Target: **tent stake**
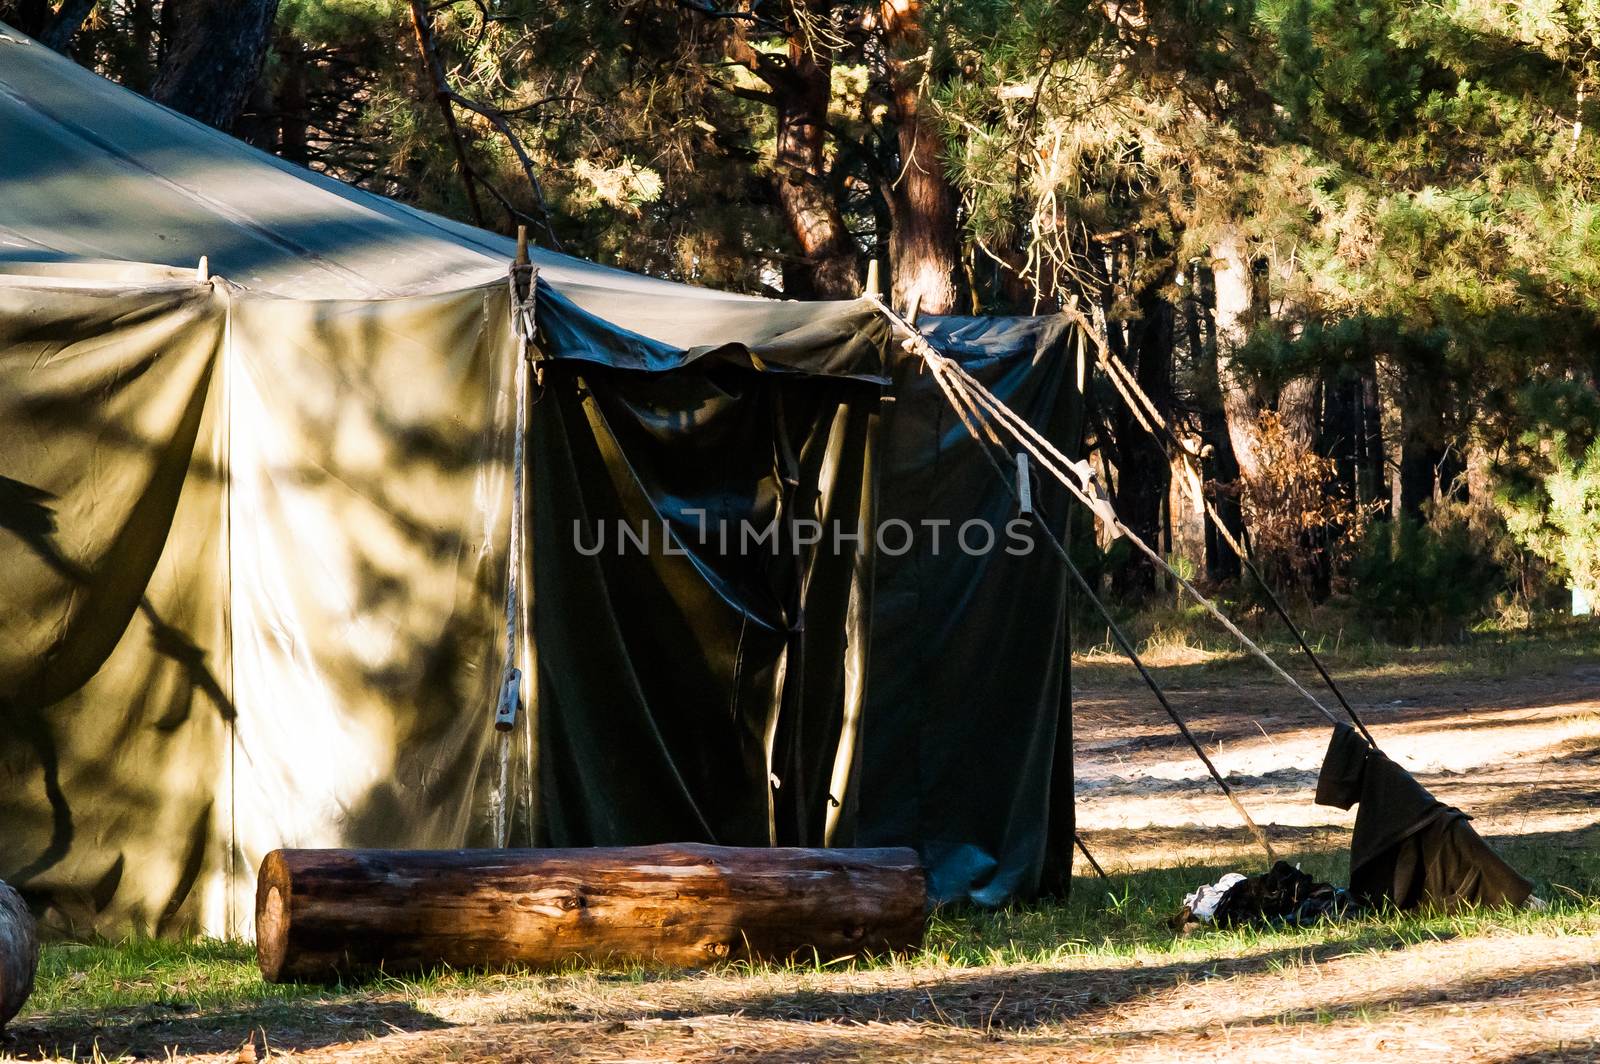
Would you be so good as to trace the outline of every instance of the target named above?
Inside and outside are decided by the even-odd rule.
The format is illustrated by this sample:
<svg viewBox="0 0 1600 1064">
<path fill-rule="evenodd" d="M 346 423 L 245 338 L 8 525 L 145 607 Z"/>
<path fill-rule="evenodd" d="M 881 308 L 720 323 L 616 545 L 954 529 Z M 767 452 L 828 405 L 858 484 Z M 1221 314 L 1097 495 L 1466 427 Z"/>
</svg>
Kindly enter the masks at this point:
<svg viewBox="0 0 1600 1064">
<path fill-rule="evenodd" d="M 1100 865 L 1087 848 L 1080 835 L 1074 832 L 1074 842 L 1079 850 L 1091 866 L 1093 870 L 1101 880 L 1108 881 L 1109 878 Z"/>
</svg>

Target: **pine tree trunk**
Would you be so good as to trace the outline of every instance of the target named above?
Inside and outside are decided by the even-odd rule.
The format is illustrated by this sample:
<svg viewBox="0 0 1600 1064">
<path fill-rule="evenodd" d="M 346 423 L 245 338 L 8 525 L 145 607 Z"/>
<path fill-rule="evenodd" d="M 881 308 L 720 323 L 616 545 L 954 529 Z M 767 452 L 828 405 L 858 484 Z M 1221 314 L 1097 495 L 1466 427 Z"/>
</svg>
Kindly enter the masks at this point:
<svg viewBox="0 0 1600 1064">
<path fill-rule="evenodd" d="M 781 74 L 769 69 L 762 72 L 771 86 L 777 113 L 777 129 L 775 190 L 783 215 L 804 259 L 801 270 L 803 290 L 784 293 L 797 298 L 849 299 L 861 294 L 857 248 L 846 227 L 837 198 L 827 186 L 826 124 L 831 93 L 831 60 L 808 50 L 799 40 L 789 42 L 789 63 Z"/>
<path fill-rule="evenodd" d="M 942 159 L 942 142 L 924 89 L 929 42 L 923 23 L 922 0 L 885 0 L 881 8 L 889 61 L 890 115 L 896 126 L 900 165 L 887 190 L 893 223 L 890 239 L 893 305 L 906 309 L 915 300 L 922 313 L 947 314 L 956 310 L 958 298 L 957 274 L 961 259 L 957 212 L 958 198 Z"/>
<path fill-rule="evenodd" d="M 1213 244 L 1216 342 L 1218 381 L 1227 432 L 1240 473 L 1248 478 L 1260 472 L 1259 420 L 1263 407 L 1254 384 L 1236 364 L 1235 354 L 1247 340 L 1255 309 L 1255 281 L 1253 264 L 1246 255 L 1242 240 L 1235 234 L 1230 233 Z"/>
<path fill-rule="evenodd" d="M 1383 439 L 1390 463 L 1390 511 L 1392 517 L 1420 520 L 1426 516 L 1426 506 L 1435 500 L 1440 490 L 1440 477 L 1448 449 L 1435 439 L 1436 424 L 1422 408 L 1424 404 L 1398 367 L 1382 366 L 1378 377 Z"/>
<path fill-rule="evenodd" d="M 58 53 L 67 54 L 83 23 L 95 6 L 95 0 L 64 0 L 48 24 L 41 30 L 39 41 Z"/>
<path fill-rule="evenodd" d="M 176 39 L 166 42 L 166 55 L 151 91 L 156 100 L 218 129 L 230 131 L 259 77 L 270 43 L 278 0 L 167 0 L 177 10 L 175 19 Z"/>
<path fill-rule="evenodd" d="M 1404 436 L 1400 400 L 1400 384 L 1398 371 L 1386 361 L 1376 361 L 1375 376 L 1381 438 L 1388 461 L 1385 465 L 1385 493 L 1390 517 L 1397 522 L 1404 512 L 1402 504 L 1401 470 L 1404 447 Z"/>
<path fill-rule="evenodd" d="M 1319 435 L 1321 380 L 1316 376 L 1305 376 L 1288 381 L 1277 391 L 1276 410 L 1287 437 L 1297 452 L 1310 452 L 1316 449 Z"/>
<path fill-rule="evenodd" d="M 1204 464 L 1206 479 L 1218 485 L 1231 486 L 1238 480 L 1239 472 L 1223 406 L 1217 350 L 1218 343 L 1214 313 L 1215 287 L 1211 269 L 1199 266 L 1191 269 L 1188 334 L 1192 361 L 1199 370 L 1202 390 L 1201 417 L 1203 441 L 1211 450 Z M 1214 580 L 1230 579 L 1241 575 L 1240 560 L 1221 531 L 1209 519 L 1206 525 L 1206 563 L 1208 575 Z M 1243 524 L 1238 497 L 1226 492 L 1215 492 L 1211 495 L 1215 511 L 1235 540 L 1243 535 Z"/>
<path fill-rule="evenodd" d="M 1160 247 L 1149 248 L 1144 239 L 1128 239 L 1115 245 L 1104 299 L 1111 348 L 1131 369 L 1141 391 L 1170 419 L 1175 314 L 1170 303 L 1160 294 L 1174 273 L 1170 265 L 1155 276 L 1137 280 L 1145 271 L 1135 268 L 1142 253 L 1148 251 L 1159 258 L 1166 250 Z M 1120 456 L 1118 510 L 1135 534 L 1159 549 L 1165 544 L 1163 514 L 1172 476 L 1165 442 L 1150 432 L 1120 400 L 1116 418 Z M 1118 571 L 1115 587 L 1122 594 L 1143 595 L 1156 591 L 1158 577 L 1153 563 L 1136 553 L 1129 565 Z M 1131 294 L 1140 312 L 1137 318 L 1122 325 L 1109 316 L 1119 287 L 1124 290 L 1139 285 Z"/>
</svg>

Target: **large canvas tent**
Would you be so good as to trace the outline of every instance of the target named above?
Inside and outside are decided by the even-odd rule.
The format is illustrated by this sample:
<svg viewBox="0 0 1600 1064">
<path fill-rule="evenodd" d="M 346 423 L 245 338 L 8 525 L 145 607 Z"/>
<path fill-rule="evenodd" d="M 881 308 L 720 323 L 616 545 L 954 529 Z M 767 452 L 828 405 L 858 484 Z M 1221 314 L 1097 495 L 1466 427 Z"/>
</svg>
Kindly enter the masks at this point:
<svg viewBox="0 0 1600 1064">
<path fill-rule="evenodd" d="M 80 930 L 248 933 L 255 865 L 274 846 L 602 845 L 670 841 L 917 845 L 929 865 L 934 895 L 995 903 L 1057 882 L 1071 853 L 1071 787 L 1064 578 L 1047 554 L 968 553 L 919 535 L 906 551 L 879 551 L 871 529 L 893 520 L 1007 523 L 1012 503 L 974 458 L 961 426 L 869 301 L 779 303 L 649 279 L 536 249 L 530 307 L 507 279 L 512 243 L 300 170 L 144 100 L 0 25 L 0 872 L 56 923 Z M 924 326 L 932 340 L 1057 440 L 1077 433 L 1077 398 L 1056 319 L 938 319 Z M 726 550 L 703 533 L 722 524 L 776 529 L 780 549 Z M 492 727 L 507 664 L 522 667 L 524 708 L 509 734 Z M 655 537 L 654 549 L 590 551 L 584 542 L 623 525 Z M 798 516 L 867 533 L 846 543 L 800 541 Z M 517 319 L 536 323 L 537 376 L 518 403 L 525 346 Z"/>
</svg>

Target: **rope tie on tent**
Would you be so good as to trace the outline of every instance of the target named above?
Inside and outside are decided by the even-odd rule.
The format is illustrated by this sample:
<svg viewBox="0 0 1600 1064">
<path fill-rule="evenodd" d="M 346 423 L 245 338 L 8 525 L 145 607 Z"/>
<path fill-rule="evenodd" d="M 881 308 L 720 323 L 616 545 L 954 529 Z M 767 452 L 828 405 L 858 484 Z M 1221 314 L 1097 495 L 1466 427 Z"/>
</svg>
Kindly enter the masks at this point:
<svg viewBox="0 0 1600 1064">
<path fill-rule="evenodd" d="M 1267 855 L 1269 862 L 1277 861 L 1276 853 L 1263 830 L 1259 827 L 1147 669 L 1132 644 L 1071 558 L 1060 540 L 1035 507 L 1032 516 L 1048 542 L 1080 589 L 1105 620 L 1123 652 L 1131 661 L 1159 703 Z M 939 354 L 905 322 L 879 303 L 892 321 L 907 334 L 906 346 L 917 353 L 929 367 L 937 384 L 1014 502 L 1020 504 L 1020 498 L 1011 478 L 995 458 L 991 448 L 1005 448 L 991 421 L 953 374 L 963 372 L 952 361 Z"/>
<path fill-rule="evenodd" d="M 1098 361 L 1120 396 L 1145 431 L 1159 439 L 1164 437 L 1170 455 L 1180 455 L 1187 468 L 1194 468 L 1196 486 L 1200 483 L 1197 454 L 1182 442 L 1128 367 L 1090 326 L 1081 313 L 1073 309 L 1068 313 L 1081 332 L 1095 344 Z M 1195 499 L 1268 599 L 1275 612 L 1365 741 L 1375 750 L 1379 747 L 1364 722 L 1347 699 L 1265 578 L 1254 563 L 1247 547 L 1226 525 L 1212 500 L 1198 487 L 1191 487 Z"/>
<path fill-rule="evenodd" d="M 1000 419 L 1006 429 L 1035 459 L 1085 505 L 1154 562 L 1247 649 L 1300 694 L 1331 723 L 1339 723 L 1338 719 L 1312 694 L 1241 630 L 1189 581 L 1183 577 L 1155 550 L 1116 516 L 1093 483 L 1093 475 L 1086 463 L 1070 461 L 1045 438 L 997 399 L 958 365 L 951 363 L 951 370 L 962 390 L 972 401 Z M 1078 480 L 1069 477 L 1065 470 L 1071 470 Z"/>
<path fill-rule="evenodd" d="M 1093 475 L 1086 463 L 1070 461 L 1041 434 L 1002 403 L 962 368 L 928 347 L 923 357 L 945 361 L 953 384 L 975 407 L 987 410 L 1018 443 L 1082 503 L 1152 560 L 1247 649 L 1299 693 L 1331 723 L 1339 723 L 1338 719 L 1312 694 L 1242 631 L 1190 582 L 1179 574 L 1163 557 L 1121 521 L 1110 508 L 1093 483 Z"/>
<path fill-rule="evenodd" d="M 1112 633 L 1120 648 L 1133 664 L 1161 707 L 1198 758 L 1271 862 L 1277 861 L 1276 853 L 1266 835 L 1250 814 L 1148 670 L 1131 641 L 1096 594 L 1059 539 L 1045 521 L 1036 507 L 1031 515 L 1081 591 L 1096 608 Z M 984 441 L 986 435 L 994 446 L 1003 446 L 982 411 L 944 376 L 948 367 L 931 363 L 936 381 L 1012 497 L 1017 498 L 1009 480 Z M 934 353 L 934 357 L 950 364 L 948 359 Z"/>
</svg>

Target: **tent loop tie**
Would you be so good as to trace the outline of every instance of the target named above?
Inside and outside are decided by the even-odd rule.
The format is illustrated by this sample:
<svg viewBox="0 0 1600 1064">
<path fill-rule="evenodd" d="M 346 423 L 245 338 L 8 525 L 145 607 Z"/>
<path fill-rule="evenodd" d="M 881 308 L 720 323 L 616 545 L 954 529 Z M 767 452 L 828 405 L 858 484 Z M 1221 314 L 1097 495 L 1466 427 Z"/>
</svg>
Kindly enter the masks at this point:
<svg viewBox="0 0 1600 1064">
<path fill-rule="evenodd" d="M 513 331 L 523 341 L 525 357 L 529 355 L 536 332 L 536 292 L 538 267 L 530 263 L 512 263 L 508 276 L 510 288 L 510 309 Z"/>
<path fill-rule="evenodd" d="M 512 444 L 512 509 L 508 548 L 505 615 L 505 661 L 499 697 L 495 709 L 494 728 L 507 734 L 515 726 L 522 700 L 523 680 L 520 657 L 521 627 L 521 582 L 525 513 L 525 455 L 527 428 L 529 357 L 536 328 L 535 304 L 536 300 L 537 267 L 529 263 L 513 263 L 508 271 L 512 330 L 521 342 L 514 370 L 514 432 Z"/>
</svg>

